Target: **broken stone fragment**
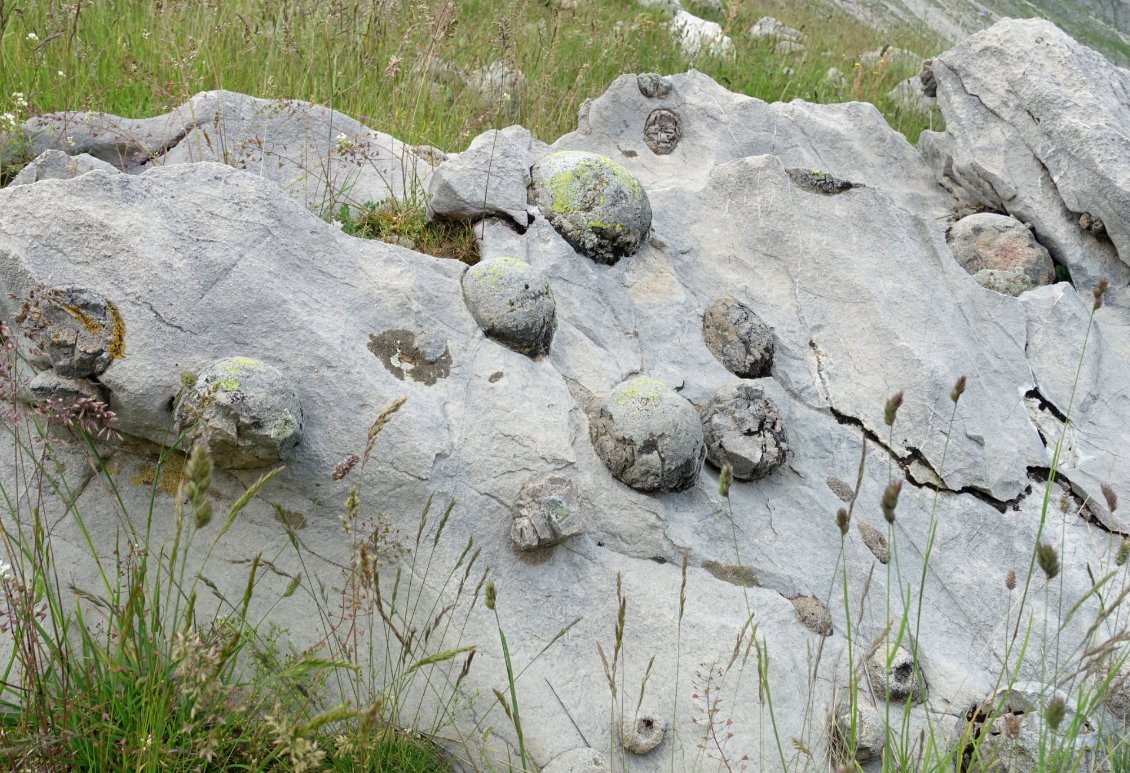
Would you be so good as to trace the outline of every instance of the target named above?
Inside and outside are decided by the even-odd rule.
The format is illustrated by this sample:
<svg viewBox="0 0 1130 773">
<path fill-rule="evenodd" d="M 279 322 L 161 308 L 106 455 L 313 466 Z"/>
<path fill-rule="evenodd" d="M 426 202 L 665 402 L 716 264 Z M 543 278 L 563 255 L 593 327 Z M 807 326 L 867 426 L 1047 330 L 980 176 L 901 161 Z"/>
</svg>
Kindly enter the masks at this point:
<svg viewBox="0 0 1130 773">
<path fill-rule="evenodd" d="M 881 646 L 867 659 L 867 675 L 875 694 L 889 701 L 920 703 L 926 698 L 926 685 L 922 670 L 921 663 L 916 666 L 911 654 L 901 647 L 897 648 L 890 659 L 889 667 L 886 650 Z"/>
<path fill-rule="evenodd" d="M 515 351 L 534 358 L 548 353 L 556 327 L 556 309 L 554 299 L 546 279 L 525 262 L 512 257 L 499 257 L 478 263 L 465 273 L 462 280 L 462 290 L 465 303 L 472 316 L 486 335 Z"/>
<path fill-rule="evenodd" d="M 637 85 L 641 94 L 649 98 L 658 99 L 662 99 L 667 97 L 671 93 L 672 87 L 670 79 L 656 73 L 645 73 L 637 76 Z"/>
<path fill-rule="evenodd" d="M 596 453 L 616 478 L 630 487 L 647 492 L 683 491 L 695 484 L 706 452 L 703 440 L 702 424 L 693 406 L 661 381 L 645 376 L 637 376 L 616 386 L 605 399 L 593 401 L 589 409 L 589 433 Z"/>
<path fill-rule="evenodd" d="M 28 390 L 33 401 L 41 404 L 49 400 L 71 403 L 81 399 L 90 399 L 106 402 L 105 396 L 97 383 L 86 378 L 72 378 L 61 376 L 52 369 L 38 373 L 28 384 Z"/>
<path fill-rule="evenodd" d="M 287 379 L 276 369 L 260 361 L 245 357 L 232 357 L 216 361 L 200 374 L 193 385 L 184 392 L 176 408 L 177 432 L 187 432 L 192 440 L 204 442 L 215 464 L 226 469 L 244 469 L 265 466 L 278 461 L 300 441 L 302 414 L 298 398 Z"/>
<path fill-rule="evenodd" d="M 610 773 L 610 768 L 605 757 L 601 752 L 591 748 L 585 747 L 570 750 L 563 753 L 554 759 L 542 769 L 542 773 Z"/>
<path fill-rule="evenodd" d="M 516 549 L 523 551 L 552 546 L 580 533 L 583 525 L 580 510 L 580 500 L 575 486 L 571 480 L 561 475 L 550 475 L 529 481 L 523 487 L 516 498 L 511 533 L 512 541 Z"/>
<path fill-rule="evenodd" d="M 704 342 L 713 355 L 730 371 L 741 378 L 757 378 L 770 374 L 775 347 L 773 331 L 747 306 L 731 297 L 725 297 L 714 302 L 705 312 L 703 318 L 703 330 Z"/>
<path fill-rule="evenodd" d="M 720 468 L 727 464 L 732 465 L 734 478 L 740 480 L 754 480 L 767 476 L 784 462 L 789 452 L 788 437 L 778 409 L 757 384 L 751 381 L 740 381 L 723 386 L 709 402 L 701 418 L 708 461 Z"/>
<path fill-rule="evenodd" d="M 83 287 L 63 286 L 46 289 L 36 288 L 30 292 L 15 319 L 25 334 L 43 350 L 55 371 L 59 376 L 79 378 L 97 376 L 104 372 L 112 361 L 125 355 L 125 327 L 115 306 L 96 292 Z"/>
<path fill-rule="evenodd" d="M 542 158 L 532 168 L 532 199 L 559 234 L 575 248 L 598 263 L 612 265 L 622 257 L 635 254 L 649 233 L 652 219 L 650 202 L 640 182 L 626 169 L 602 154 L 578 151 L 558 151 Z"/>
<path fill-rule="evenodd" d="M 642 709 L 632 717 L 625 717 L 621 723 L 620 730 L 620 737 L 621 745 L 628 751 L 634 754 L 641 755 L 649 753 L 659 746 L 663 739 L 667 726 L 666 720 L 655 711 Z"/>
<path fill-rule="evenodd" d="M 996 291 L 1015 296 L 1040 285 L 1049 284 L 1055 280 L 1055 268 L 1051 257 L 1046 249 L 1036 241 L 1030 230 L 1022 223 L 1014 218 L 993 213 L 979 213 L 962 218 L 947 230 L 946 238 L 957 262 L 983 286 Z"/>
</svg>

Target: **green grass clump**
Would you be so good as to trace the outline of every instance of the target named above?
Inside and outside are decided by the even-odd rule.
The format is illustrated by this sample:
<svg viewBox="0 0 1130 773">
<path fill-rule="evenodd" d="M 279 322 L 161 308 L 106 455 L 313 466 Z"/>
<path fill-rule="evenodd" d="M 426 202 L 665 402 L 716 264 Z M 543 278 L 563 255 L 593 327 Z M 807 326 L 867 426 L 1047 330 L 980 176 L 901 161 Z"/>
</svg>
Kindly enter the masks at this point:
<svg viewBox="0 0 1130 773">
<path fill-rule="evenodd" d="M 470 224 L 456 221 L 428 222 L 424 205 L 393 199 L 378 203 L 368 202 L 358 207 L 343 204 L 334 215 L 333 222 L 341 227 L 344 232 L 355 237 L 375 239 L 400 244 L 408 248 L 438 257 L 458 260 L 472 265 L 478 262 L 479 256 L 475 241 L 474 227 Z"/>
</svg>

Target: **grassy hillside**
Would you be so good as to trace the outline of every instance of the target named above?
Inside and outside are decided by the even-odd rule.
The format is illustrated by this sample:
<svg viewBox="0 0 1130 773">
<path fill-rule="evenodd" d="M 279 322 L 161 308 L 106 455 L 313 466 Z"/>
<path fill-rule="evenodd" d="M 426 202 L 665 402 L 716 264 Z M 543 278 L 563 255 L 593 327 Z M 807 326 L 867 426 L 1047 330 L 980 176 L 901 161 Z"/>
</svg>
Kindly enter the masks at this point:
<svg viewBox="0 0 1130 773">
<path fill-rule="evenodd" d="M 695 11 L 722 24 L 736 43 L 737 56 L 728 62 L 706 57 L 690 63 L 671 39 L 663 13 L 625 0 L 551 0 L 510 2 L 435 0 L 412 3 L 382 0 L 107 0 L 64 3 L 53 0 L 0 0 L 0 112 L 21 115 L 71 109 L 100 110 L 133 117 L 160 114 L 201 90 L 224 88 L 264 97 L 297 98 L 331 105 L 407 142 L 457 150 L 486 128 L 520 122 L 548 142 L 574 127 L 577 108 L 584 98 L 600 94 L 617 75 L 627 72 L 681 72 L 692 64 L 734 90 L 768 100 L 874 100 L 897 128 L 914 141 L 931 117 L 902 111 L 882 96 L 918 67 L 900 62 L 858 66 L 860 52 L 896 45 L 929 56 L 941 45 L 916 33 L 879 33 L 840 13 L 817 4 L 748 0 L 733 3 L 725 14 Z M 766 13 L 804 31 L 809 40 L 804 52 L 780 53 L 768 42 L 754 42 L 745 35 L 752 24 Z M 494 89 L 467 85 L 467 76 L 495 61 L 523 74 L 519 82 L 503 77 Z M 845 74 L 839 85 L 824 77 L 831 66 Z M 26 96 L 27 108 L 12 99 L 12 91 Z"/>
</svg>

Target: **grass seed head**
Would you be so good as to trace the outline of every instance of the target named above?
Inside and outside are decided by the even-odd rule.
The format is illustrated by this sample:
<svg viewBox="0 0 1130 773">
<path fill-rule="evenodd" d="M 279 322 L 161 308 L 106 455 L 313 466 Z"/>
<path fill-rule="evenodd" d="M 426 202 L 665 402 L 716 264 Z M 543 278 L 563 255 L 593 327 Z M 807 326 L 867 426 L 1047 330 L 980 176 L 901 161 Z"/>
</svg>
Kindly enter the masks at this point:
<svg viewBox="0 0 1130 773">
<path fill-rule="evenodd" d="M 884 491 L 881 501 L 881 507 L 884 517 L 889 524 L 893 524 L 895 520 L 895 512 L 902 486 L 902 480 L 889 484 Z"/>
<path fill-rule="evenodd" d="M 1113 514 L 1117 508 L 1118 502 L 1117 494 L 1109 483 L 1103 483 L 1101 486 L 1101 490 L 1108 508 L 1109 512 Z"/>
<path fill-rule="evenodd" d="M 1048 580 L 1050 580 L 1057 576 L 1060 570 L 1060 566 L 1057 552 L 1054 546 L 1049 543 L 1040 543 L 1037 547 L 1037 562 L 1045 574 Z"/>
<path fill-rule="evenodd" d="M 836 524 L 840 531 L 842 536 L 846 536 L 848 531 L 850 520 L 850 515 L 847 509 L 842 507 L 837 510 L 836 517 Z"/>
<path fill-rule="evenodd" d="M 893 426 L 897 413 L 903 402 L 904 398 L 904 394 L 901 390 L 890 397 L 885 404 L 884 413 L 884 422 L 888 427 Z"/>
<path fill-rule="evenodd" d="M 1093 290 L 1094 301 L 1093 306 L 1093 311 L 1096 311 L 1103 306 L 1103 297 L 1109 288 L 1109 282 L 1107 278 L 1103 277 L 1098 282 Z"/>
<path fill-rule="evenodd" d="M 1122 566 L 1130 555 L 1130 540 L 1124 537 L 1120 543 L 1116 557 L 1116 566 Z"/>
<path fill-rule="evenodd" d="M 1062 697 L 1056 696 L 1048 704 L 1045 709 L 1045 718 L 1052 730 L 1057 730 L 1064 718 L 1065 712 L 1065 704 Z"/>
<path fill-rule="evenodd" d="M 1005 582 L 1005 586 L 1007 590 L 1012 591 L 1016 589 L 1016 573 L 1015 569 L 1009 569 L 1006 575 Z"/>
<path fill-rule="evenodd" d="M 497 594 L 497 590 L 493 581 L 488 581 L 485 588 L 485 604 L 488 609 L 494 611 L 495 609 Z"/>
<path fill-rule="evenodd" d="M 967 379 L 965 375 L 961 375 L 955 382 L 950 394 L 951 400 L 956 404 L 964 392 L 966 388 Z"/>
<path fill-rule="evenodd" d="M 722 468 L 719 481 L 719 494 L 728 499 L 730 486 L 733 479 L 733 466 L 727 462 Z"/>
<path fill-rule="evenodd" d="M 185 467 L 185 493 L 189 500 L 195 519 L 196 528 L 202 528 L 210 522 L 212 515 L 212 508 L 208 496 L 212 481 L 213 463 L 203 443 L 196 443 L 193 448 Z"/>
</svg>

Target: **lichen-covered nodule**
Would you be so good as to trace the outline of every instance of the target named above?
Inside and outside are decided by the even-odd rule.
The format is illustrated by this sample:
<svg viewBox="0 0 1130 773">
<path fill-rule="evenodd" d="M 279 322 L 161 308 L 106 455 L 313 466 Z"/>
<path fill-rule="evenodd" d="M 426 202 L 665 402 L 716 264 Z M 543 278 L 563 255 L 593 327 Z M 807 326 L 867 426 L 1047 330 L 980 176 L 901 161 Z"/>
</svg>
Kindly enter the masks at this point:
<svg viewBox="0 0 1130 773">
<path fill-rule="evenodd" d="M 243 469 L 265 466 L 278 461 L 300 441 L 302 414 L 298 398 L 287 379 L 276 369 L 258 360 L 245 357 L 231 357 L 216 361 L 199 374 L 194 384 L 184 391 L 176 407 L 177 430 L 205 443 L 215 464 L 226 469 Z"/>
<path fill-rule="evenodd" d="M 652 213 L 649 199 L 641 184 L 632 173 L 606 156 L 582 151 L 559 151 L 543 157 L 532 167 L 532 199 L 559 234 L 575 248 L 598 263 L 612 265 L 622 257 L 634 255 L 647 237 L 651 227 Z"/>
<path fill-rule="evenodd" d="M 556 305 L 547 280 L 526 262 L 510 257 L 499 257 L 477 263 L 463 275 L 462 288 L 465 303 L 472 316 L 486 335 L 513 350 L 534 358 L 548 353 L 556 327 Z"/>
<path fill-rule="evenodd" d="M 48 288 L 37 287 L 29 292 L 15 320 L 27 336 L 38 344 L 45 353 L 57 375 L 72 378 L 97 376 L 105 371 L 113 360 L 125 357 L 125 326 L 115 305 L 93 290 L 74 285 Z"/>
<path fill-rule="evenodd" d="M 701 422 L 695 408 L 661 381 L 645 376 L 637 376 L 617 385 L 605 399 L 595 401 L 589 405 L 589 424 L 590 438 L 597 454 L 616 478 L 635 489 L 647 492 L 683 491 L 695 484 L 706 453 Z"/>
</svg>

